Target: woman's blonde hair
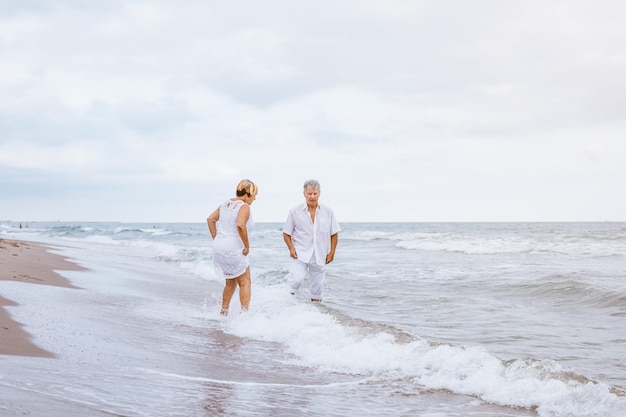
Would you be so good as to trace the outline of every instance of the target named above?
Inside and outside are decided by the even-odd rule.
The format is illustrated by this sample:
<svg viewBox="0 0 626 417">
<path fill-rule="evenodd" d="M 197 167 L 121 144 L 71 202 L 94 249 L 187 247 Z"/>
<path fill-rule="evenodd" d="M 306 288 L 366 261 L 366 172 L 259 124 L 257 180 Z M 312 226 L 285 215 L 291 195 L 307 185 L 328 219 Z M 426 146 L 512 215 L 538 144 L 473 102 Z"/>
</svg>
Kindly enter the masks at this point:
<svg viewBox="0 0 626 417">
<path fill-rule="evenodd" d="M 247 179 L 243 179 L 238 183 L 236 190 L 236 195 L 239 197 L 246 195 L 249 197 L 257 195 L 258 189 L 256 185 L 251 181 Z"/>
</svg>

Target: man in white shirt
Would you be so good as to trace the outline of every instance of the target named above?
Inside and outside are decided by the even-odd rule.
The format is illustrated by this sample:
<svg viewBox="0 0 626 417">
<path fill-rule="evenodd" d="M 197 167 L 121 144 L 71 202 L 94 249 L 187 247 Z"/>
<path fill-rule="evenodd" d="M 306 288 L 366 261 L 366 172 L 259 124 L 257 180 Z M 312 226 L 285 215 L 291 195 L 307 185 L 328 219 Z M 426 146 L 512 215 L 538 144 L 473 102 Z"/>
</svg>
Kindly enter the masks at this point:
<svg viewBox="0 0 626 417">
<path fill-rule="evenodd" d="M 291 209 L 283 228 L 283 236 L 288 248 L 292 259 L 287 277 L 287 282 L 291 293 L 295 294 L 299 289 L 308 271 L 309 272 L 311 301 L 318 302 L 322 300 L 324 290 L 325 272 L 325 266 L 333 261 L 338 239 L 338 233 L 341 229 L 331 209 L 325 205 L 320 205 L 318 201 L 320 194 L 320 183 L 316 180 L 309 180 L 304 183 L 304 192 L 305 202 Z"/>
</svg>

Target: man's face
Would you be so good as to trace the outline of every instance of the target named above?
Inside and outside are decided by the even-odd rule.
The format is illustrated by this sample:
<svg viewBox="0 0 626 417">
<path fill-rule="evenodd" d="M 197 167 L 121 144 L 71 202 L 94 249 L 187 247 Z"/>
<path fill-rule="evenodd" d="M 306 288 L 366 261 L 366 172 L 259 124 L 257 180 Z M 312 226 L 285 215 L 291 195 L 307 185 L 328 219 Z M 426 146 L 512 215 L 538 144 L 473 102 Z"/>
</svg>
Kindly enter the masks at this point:
<svg viewBox="0 0 626 417">
<path fill-rule="evenodd" d="M 308 206 L 317 206 L 320 193 L 321 192 L 317 189 L 312 188 L 308 188 L 304 191 L 304 195 Z"/>
</svg>

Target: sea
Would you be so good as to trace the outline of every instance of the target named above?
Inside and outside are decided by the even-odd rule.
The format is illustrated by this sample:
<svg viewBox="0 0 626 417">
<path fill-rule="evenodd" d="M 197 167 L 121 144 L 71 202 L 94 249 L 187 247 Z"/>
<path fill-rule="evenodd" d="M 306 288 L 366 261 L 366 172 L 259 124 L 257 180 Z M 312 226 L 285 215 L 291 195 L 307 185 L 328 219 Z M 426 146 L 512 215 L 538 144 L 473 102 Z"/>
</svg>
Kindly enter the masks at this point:
<svg viewBox="0 0 626 417">
<path fill-rule="evenodd" d="M 5 308 L 32 335 L 34 343 L 55 355 L 51 359 L 0 355 L 0 415 L 189 417 L 198 416 L 305 416 L 621 417 L 626 416 L 626 223 L 342 223 L 335 259 L 327 268 L 324 302 L 311 303 L 307 279 L 297 295 L 289 295 L 285 278 L 290 260 L 279 223 L 258 223 L 250 235 L 252 298 L 249 311 L 242 314 L 236 293 L 227 318 L 218 314 L 224 282 L 213 270 L 212 242 L 206 223 L 95 223 L 33 222 L 24 224 L 1 222 L 0 237 L 38 242 L 87 269 L 79 271 L 58 271 L 77 288 L 63 288 L 0 280 L 0 294 L 19 305 Z"/>
</svg>

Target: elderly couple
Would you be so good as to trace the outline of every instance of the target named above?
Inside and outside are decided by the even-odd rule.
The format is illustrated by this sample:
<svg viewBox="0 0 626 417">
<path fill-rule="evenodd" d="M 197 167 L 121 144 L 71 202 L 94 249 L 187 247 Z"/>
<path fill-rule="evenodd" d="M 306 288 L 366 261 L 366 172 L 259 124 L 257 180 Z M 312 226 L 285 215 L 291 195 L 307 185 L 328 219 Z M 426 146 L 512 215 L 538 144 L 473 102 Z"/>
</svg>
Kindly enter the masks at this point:
<svg viewBox="0 0 626 417">
<path fill-rule="evenodd" d="M 309 274 L 311 301 L 318 302 L 322 300 L 325 277 L 325 265 L 333 261 L 340 228 L 332 210 L 328 206 L 319 204 L 320 183 L 314 179 L 304 182 L 304 192 L 305 202 L 291 209 L 283 228 L 283 237 L 292 258 L 287 278 L 290 293 L 295 295 L 304 280 L 307 270 Z M 214 261 L 217 272 L 225 278 L 221 310 L 221 315 L 227 315 L 231 299 L 238 286 L 242 311 L 247 311 L 250 302 L 251 292 L 251 278 L 248 260 L 249 246 L 248 232 L 255 226 L 251 215 L 250 206 L 255 199 L 258 192 L 257 186 L 251 181 L 244 179 L 236 187 L 236 196 L 228 200 L 217 208 L 207 219 L 208 227 L 214 242 Z"/>
</svg>

